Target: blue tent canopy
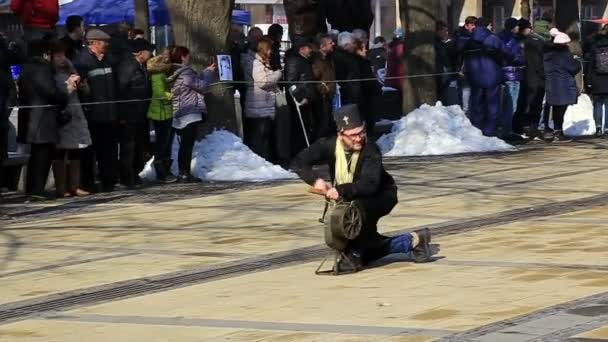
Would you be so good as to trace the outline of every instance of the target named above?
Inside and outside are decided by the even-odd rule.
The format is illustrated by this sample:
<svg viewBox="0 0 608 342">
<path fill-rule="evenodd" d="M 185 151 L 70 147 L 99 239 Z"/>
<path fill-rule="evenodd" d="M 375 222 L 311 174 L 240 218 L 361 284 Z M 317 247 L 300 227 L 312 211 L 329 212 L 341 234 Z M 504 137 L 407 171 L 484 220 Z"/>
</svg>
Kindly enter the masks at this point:
<svg viewBox="0 0 608 342">
<path fill-rule="evenodd" d="M 60 16 L 59 25 L 65 24 L 67 17 L 71 15 L 78 15 L 82 16 L 87 24 L 95 25 L 110 24 L 125 22 L 134 23 L 134 0 L 75 0 L 60 6 Z M 150 22 L 151 26 L 159 26 L 170 25 L 170 17 L 169 12 L 163 0 L 149 0 Z"/>
<path fill-rule="evenodd" d="M 60 16 L 59 25 L 65 24 L 67 17 L 71 15 L 81 15 L 87 24 L 94 25 L 113 24 L 123 22 L 134 23 L 134 0 L 75 0 L 60 6 Z M 150 26 L 162 26 L 171 24 L 170 15 L 164 0 L 148 0 L 150 13 Z M 234 10 L 232 14 L 232 22 L 238 24 L 245 25 L 249 25 L 251 20 L 250 12 L 238 10 Z"/>
</svg>

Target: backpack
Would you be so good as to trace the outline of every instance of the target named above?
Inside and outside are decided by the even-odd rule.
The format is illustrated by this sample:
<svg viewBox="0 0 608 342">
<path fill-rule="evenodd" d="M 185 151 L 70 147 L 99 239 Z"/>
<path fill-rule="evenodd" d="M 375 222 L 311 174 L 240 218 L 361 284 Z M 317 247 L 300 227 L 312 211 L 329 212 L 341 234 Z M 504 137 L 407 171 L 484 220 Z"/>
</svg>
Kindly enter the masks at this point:
<svg viewBox="0 0 608 342">
<path fill-rule="evenodd" d="M 608 46 L 603 46 L 605 47 L 600 47 L 596 48 L 595 53 L 595 69 L 598 74 L 608 74 Z"/>
</svg>

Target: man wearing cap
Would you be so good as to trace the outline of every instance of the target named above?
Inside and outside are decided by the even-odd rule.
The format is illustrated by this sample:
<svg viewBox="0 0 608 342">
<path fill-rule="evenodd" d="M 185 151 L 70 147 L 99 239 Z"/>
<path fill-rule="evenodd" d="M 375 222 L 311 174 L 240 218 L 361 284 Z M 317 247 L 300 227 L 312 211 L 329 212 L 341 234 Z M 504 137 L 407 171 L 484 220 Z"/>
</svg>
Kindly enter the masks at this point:
<svg viewBox="0 0 608 342">
<path fill-rule="evenodd" d="M 304 181 L 314 187 L 315 190 L 326 194 L 327 199 L 353 202 L 362 210 L 364 219 L 362 231 L 358 237 L 350 242 L 348 252 L 352 258 L 364 265 L 390 254 L 413 252 L 414 262 L 428 262 L 431 258 L 430 244 L 432 234 L 426 229 L 393 237 L 389 237 L 379 234 L 377 224 L 379 219 L 389 214 L 398 202 L 396 183 L 383 167 L 381 152 L 375 143 L 367 141 L 366 126 L 360 116 L 357 105 L 347 105 L 334 112 L 334 118 L 338 132 L 336 137 L 320 139 L 310 147 L 299 154 L 294 161 L 293 168 Z M 313 170 L 313 165 L 328 163 L 331 183 L 327 182 Z"/>
<path fill-rule="evenodd" d="M 107 52 L 110 36 L 101 30 L 93 29 L 87 32 L 86 37 L 88 48 L 75 58 L 74 65 L 83 81 L 88 83 L 90 90 L 90 94 L 83 94 L 83 102 L 102 102 L 85 106 L 84 107 L 93 144 L 83 155 L 81 175 L 83 188 L 88 191 L 95 191 L 95 183 L 94 172 L 96 159 L 102 186 L 102 191 L 107 192 L 113 191 L 116 182 L 117 156 L 118 150 L 116 130 L 117 119 L 116 102 L 116 85 L 114 71 L 108 61 Z"/>
<path fill-rule="evenodd" d="M 120 100 L 129 102 L 119 103 L 118 108 L 119 131 L 121 184 L 131 188 L 139 183 L 138 172 L 142 170 L 145 162 L 144 157 L 149 141 L 149 124 L 147 120 L 147 114 L 152 93 L 150 76 L 146 68 L 146 64 L 156 47 L 143 38 L 130 41 L 129 46 L 131 56 L 120 63 L 117 69 L 118 89 Z"/>
</svg>

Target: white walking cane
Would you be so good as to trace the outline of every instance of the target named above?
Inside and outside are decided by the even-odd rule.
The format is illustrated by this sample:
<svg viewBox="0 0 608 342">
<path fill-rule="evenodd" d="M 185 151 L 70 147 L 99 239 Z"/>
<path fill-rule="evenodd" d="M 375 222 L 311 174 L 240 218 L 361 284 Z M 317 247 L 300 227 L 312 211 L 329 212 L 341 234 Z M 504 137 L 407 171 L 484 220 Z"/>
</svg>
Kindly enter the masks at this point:
<svg viewBox="0 0 608 342">
<path fill-rule="evenodd" d="M 299 118 L 303 132 L 307 146 L 308 147 L 310 147 L 310 142 L 308 137 L 307 132 L 300 108 L 303 104 L 297 101 L 293 93 L 297 88 L 296 85 L 292 85 L 289 89 L 290 96 L 291 96 L 296 106 L 296 108 Z"/>
</svg>

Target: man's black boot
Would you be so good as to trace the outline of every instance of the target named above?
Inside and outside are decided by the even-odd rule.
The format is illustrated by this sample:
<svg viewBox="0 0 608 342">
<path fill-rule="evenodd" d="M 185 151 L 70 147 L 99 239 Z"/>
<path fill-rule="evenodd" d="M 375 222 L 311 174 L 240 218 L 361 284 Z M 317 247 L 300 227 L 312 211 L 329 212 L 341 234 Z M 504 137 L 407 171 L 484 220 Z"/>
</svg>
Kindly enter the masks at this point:
<svg viewBox="0 0 608 342">
<path fill-rule="evenodd" d="M 425 263 L 431 261 L 432 253 L 430 245 L 431 239 L 431 231 L 427 228 L 413 232 L 418 235 L 418 243 L 413 249 L 412 253 L 414 258 L 414 262 L 419 263 Z"/>
</svg>

